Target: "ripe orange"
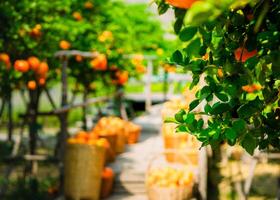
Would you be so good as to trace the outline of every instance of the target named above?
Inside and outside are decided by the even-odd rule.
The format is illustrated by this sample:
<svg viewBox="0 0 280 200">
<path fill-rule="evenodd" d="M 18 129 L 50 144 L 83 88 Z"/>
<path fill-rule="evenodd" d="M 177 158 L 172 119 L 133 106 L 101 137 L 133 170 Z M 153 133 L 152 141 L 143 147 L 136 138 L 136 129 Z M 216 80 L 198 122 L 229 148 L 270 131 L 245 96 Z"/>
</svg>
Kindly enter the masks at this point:
<svg viewBox="0 0 280 200">
<path fill-rule="evenodd" d="M 32 80 L 30 82 L 29 80 L 27 86 L 29 90 L 35 90 L 37 86 L 36 81 Z"/>
<path fill-rule="evenodd" d="M 123 85 L 128 81 L 128 75 L 129 75 L 127 71 L 121 71 L 123 72 L 119 71 L 117 73 L 116 71 L 116 76 L 118 80 L 117 81 L 118 84 Z"/>
<path fill-rule="evenodd" d="M 9 68 L 10 70 L 11 62 L 10 64 L 10 59 L 9 55 L 5 53 L 1 53 L 0 56 L 0 61 L 4 62 L 8 70 Z"/>
<path fill-rule="evenodd" d="M 89 138 L 89 134 L 87 132 L 83 131 L 79 131 L 75 136 L 76 139 L 81 138 L 85 140 L 88 140 Z"/>
<path fill-rule="evenodd" d="M 208 60 L 209 58 L 209 54 L 207 53 L 203 56 L 202 57 L 203 60 Z"/>
<path fill-rule="evenodd" d="M 84 58 L 80 55 L 76 55 L 75 58 L 75 59 L 77 62 L 81 62 L 83 59 Z"/>
<path fill-rule="evenodd" d="M 107 59 L 105 55 L 103 54 L 98 55 L 95 59 L 94 59 L 90 62 L 90 66 L 91 65 L 93 69 L 101 71 L 103 71 L 107 70 Z"/>
<path fill-rule="evenodd" d="M 136 71 L 139 73 L 145 73 L 146 71 L 146 67 L 144 65 L 138 64 L 140 65 L 136 65 Z"/>
<path fill-rule="evenodd" d="M 114 173 L 112 169 L 108 167 L 106 167 L 105 169 L 104 167 L 102 174 L 102 178 L 110 178 L 114 176 Z"/>
<path fill-rule="evenodd" d="M 75 20 L 79 21 L 82 20 L 82 16 L 81 13 L 77 12 L 75 12 L 71 15 L 73 16 Z"/>
<path fill-rule="evenodd" d="M 40 86 L 41 86 L 45 85 L 46 79 L 44 78 L 39 78 L 38 82 Z"/>
<path fill-rule="evenodd" d="M 223 71 L 220 67 L 217 72 L 217 74 L 219 78 L 223 78 L 224 74 L 223 75 Z"/>
<path fill-rule="evenodd" d="M 61 40 L 59 44 L 59 47 L 64 50 L 66 50 L 70 48 L 71 46 L 71 45 L 68 41 L 64 40 Z"/>
<path fill-rule="evenodd" d="M 103 138 L 101 138 L 97 140 L 96 145 L 102 147 L 109 148 L 110 146 L 110 145 L 107 139 Z"/>
<path fill-rule="evenodd" d="M 31 36 L 34 37 L 39 37 L 43 34 L 41 32 L 41 28 L 42 28 L 40 24 L 36 24 L 34 28 L 33 27 L 30 33 Z"/>
<path fill-rule="evenodd" d="M 241 58 L 241 62 L 244 62 L 248 59 L 256 55 L 257 54 L 257 50 L 250 51 L 250 52 L 245 48 L 244 47 L 243 53 L 244 54 L 242 54 L 242 50 L 243 48 L 241 47 L 240 47 L 234 51 L 234 53 L 236 61 L 240 61 L 240 57 Z M 242 59 L 241 56 L 241 54 L 242 55 Z"/>
<path fill-rule="evenodd" d="M 87 1 L 86 3 L 85 1 L 84 7 L 87 9 L 92 9 L 93 8 L 93 4 L 89 1 Z"/>
<path fill-rule="evenodd" d="M 31 69 L 35 71 L 39 68 L 40 64 L 40 60 L 36 57 L 34 56 L 32 56 L 27 59 L 27 60 L 29 64 L 30 68 Z"/>
<path fill-rule="evenodd" d="M 15 71 L 16 70 L 22 72 L 27 72 L 29 69 L 29 65 L 27 61 L 23 60 L 16 60 L 14 64 Z"/>
<path fill-rule="evenodd" d="M 262 86 L 259 84 L 255 84 L 257 83 L 253 84 L 252 83 L 252 88 L 256 91 L 258 91 L 262 89 Z"/>
<path fill-rule="evenodd" d="M 41 77 L 45 77 L 47 72 L 48 72 L 49 68 L 47 63 L 45 62 L 41 62 L 38 69 L 36 71 L 37 75 L 39 75 Z"/>
<path fill-rule="evenodd" d="M 193 3 L 194 3 L 199 0 L 166 0 L 166 4 L 167 3 L 175 7 L 182 8 L 186 9 L 191 7 Z"/>
</svg>

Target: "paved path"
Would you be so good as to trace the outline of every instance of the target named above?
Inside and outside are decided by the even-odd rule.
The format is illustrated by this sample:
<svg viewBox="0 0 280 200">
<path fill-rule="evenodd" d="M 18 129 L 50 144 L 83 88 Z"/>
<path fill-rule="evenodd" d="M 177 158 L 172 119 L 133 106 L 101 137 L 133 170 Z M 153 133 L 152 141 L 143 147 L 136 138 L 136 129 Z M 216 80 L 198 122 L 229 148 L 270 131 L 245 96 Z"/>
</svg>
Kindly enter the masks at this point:
<svg viewBox="0 0 280 200">
<path fill-rule="evenodd" d="M 142 132 L 141 137 L 139 143 L 132 145 L 128 146 L 125 152 L 117 157 L 116 161 L 110 165 L 117 174 L 115 184 L 113 195 L 107 200 L 147 200 L 146 192 L 145 187 L 145 176 L 146 170 L 151 159 L 155 155 L 161 152 L 163 148 L 162 140 L 159 133 L 161 124 L 161 117 L 160 110 L 161 106 L 154 106 L 150 114 L 146 115 L 140 117 L 135 119 L 134 122 L 141 125 L 145 128 Z"/>
</svg>

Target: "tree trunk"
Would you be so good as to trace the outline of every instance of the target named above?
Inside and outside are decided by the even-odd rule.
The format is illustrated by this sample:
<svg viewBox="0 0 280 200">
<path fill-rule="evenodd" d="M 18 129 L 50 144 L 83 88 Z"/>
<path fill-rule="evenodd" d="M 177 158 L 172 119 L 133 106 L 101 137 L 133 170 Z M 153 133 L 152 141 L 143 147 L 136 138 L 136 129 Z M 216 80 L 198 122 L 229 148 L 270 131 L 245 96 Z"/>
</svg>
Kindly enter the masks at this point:
<svg viewBox="0 0 280 200">
<path fill-rule="evenodd" d="M 29 119 L 28 119 L 29 137 L 29 142 L 30 154 L 32 155 L 36 154 L 37 140 L 38 129 L 37 118 L 38 109 L 39 103 L 40 93 L 39 89 L 35 89 L 37 90 L 30 90 L 29 93 L 30 100 L 29 98 L 28 114 Z"/>
<path fill-rule="evenodd" d="M 12 103 L 12 93 L 11 90 L 8 94 L 8 139 L 7 137 L 8 141 L 12 141 L 13 129 L 13 119 L 12 112 L 13 114 Z"/>
<path fill-rule="evenodd" d="M 83 129 L 86 130 L 87 130 L 87 121 L 86 117 L 87 113 L 87 108 L 88 107 L 84 106 L 82 108 L 83 115 L 82 113 L 83 117 L 82 115 L 83 119 L 82 118 L 83 121 Z M 87 101 L 88 91 L 89 90 L 85 89 L 83 95 L 83 102 L 86 102 Z"/>
<path fill-rule="evenodd" d="M 219 191 L 218 184 L 219 184 L 221 180 L 221 176 L 218 164 L 221 160 L 221 157 L 220 146 L 217 147 L 212 149 L 212 156 L 210 157 L 208 157 L 208 172 L 207 195 L 208 196 L 207 199 L 210 200 L 215 200 L 219 199 Z"/>
</svg>

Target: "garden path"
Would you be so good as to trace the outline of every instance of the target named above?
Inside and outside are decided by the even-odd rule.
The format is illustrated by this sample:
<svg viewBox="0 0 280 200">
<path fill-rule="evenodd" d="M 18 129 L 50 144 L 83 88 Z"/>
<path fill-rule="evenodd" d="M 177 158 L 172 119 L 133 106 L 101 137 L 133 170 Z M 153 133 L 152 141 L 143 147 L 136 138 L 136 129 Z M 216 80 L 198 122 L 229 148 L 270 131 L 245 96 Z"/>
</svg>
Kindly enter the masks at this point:
<svg viewBox="0 0 280 200">
<path fill-rule="evenodd" d="M 119 155 L 115 162 L 110 165 L 114 170 L 116 174 L 115 185 L 113 193 L 108 200 L 147 200 L 146 192 L 145 187 L 145 176 L 146 170 L 150 161 L 154 155 L 160 153 L 163 148 L 163 144 L 162 140 L 160 136 L 161 118 L 161 105 L 153 106 L 151 111 L 149 114 L 141 116 L 135 119 L 134 122 L 142 126 L 143 128 L 141 136 L 139 143 L 132 145 L 128 146 L 126 150 L 123 154 Z"/>
</svg>

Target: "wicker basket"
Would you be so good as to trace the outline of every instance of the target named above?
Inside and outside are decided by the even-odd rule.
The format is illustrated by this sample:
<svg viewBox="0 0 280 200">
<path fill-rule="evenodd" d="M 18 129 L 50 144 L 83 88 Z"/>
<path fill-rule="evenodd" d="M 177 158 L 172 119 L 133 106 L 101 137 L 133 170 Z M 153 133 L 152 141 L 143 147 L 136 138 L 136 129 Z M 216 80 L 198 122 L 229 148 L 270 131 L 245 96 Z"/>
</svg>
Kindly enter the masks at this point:
<svg viewBox="0 0 280 200">
<path fill-rule="evenodd" d="M 141 127 L 137 125 L 130 122 L 127 122 L 125 128 L 126 143 L 129 144 L 134 144 L 138 142 L 139 137 L 141 133 Z"/>
<path fill-rule="evenodd" d="M 65 195 L 66 199 L 81 200 L 79 199 L 98 200 L 99 198 L 100 191 L 101 185 L 101 176 L 104 165 L 105 155 L 105 148 L 101 147 L 94 146 L 82 144 L 68 144 L 67 146 L 65 158 L 65 172 L 64 177 L 65 175 L 64 185 Z"/>
<path fill-rule="evenodd" d="M 112 134 L 108 135 L 99 135 L 100 138 L 104 138 L 107 139 L 107 140 L 110 144 L 110 149 L 109 147 L 106 151 L 106 163 L 111 162 L 113 162 L 115 160 L 116 154 L 116 149 L 117 135 L 115 134 Z"/>
<path fill-rule="evenodd" d="M 165 167 L 168 167 L 174 169 L 179 169 L 184 170 L 185 168 L 184 167 L 188 166 L 187 170 L 188 169 L 195 173 L 195 169 L 193 168 L 191 163 L 185 155 L 184 160 L 185 158 L 184 163 L 180 162 L 172 163 L 168 162 L 165 158 L 167 153 L 172 153 L 176 154 L 176 151 L 172 150 L 166 150 L 166 151 L 153 157 L 149 163 L 146 175 L 146 183 L 148 198 L 150 200 L 186 200 L 191 199 L 192 195 L 193 186 L 195 182 L 195 178 L 192 181 L 185 185 L 168 185 L 162 186 L 155 184 L 149 184 L 148 178 L 149 178 L 151 172 L 156 169 L 161 169 Z"/>
<path fill-rule="evenodd" d="M 120 127 L 122 128 L 118 128 L 117 134 L 116 149 L 115 149 L 117 154 L 123 153 L 125 150 L 126 143 L 126 139 L 124 127 Z"/>
</svg>

